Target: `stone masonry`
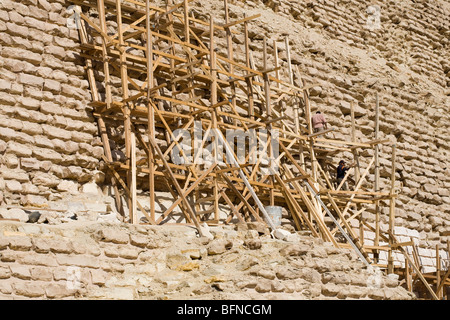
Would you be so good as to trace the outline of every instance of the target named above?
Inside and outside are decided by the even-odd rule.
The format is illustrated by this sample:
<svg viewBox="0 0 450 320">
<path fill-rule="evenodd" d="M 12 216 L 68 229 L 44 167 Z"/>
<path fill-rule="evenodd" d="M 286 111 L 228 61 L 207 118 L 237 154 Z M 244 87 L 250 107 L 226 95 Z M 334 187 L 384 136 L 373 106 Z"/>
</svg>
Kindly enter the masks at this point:
<svg viewBox="0 0 450 320">
<path fill-rule="evenodd" d="M 50 201 L 57 201 L 64 197 L 78 194 L 82 185 L 92 181 L 100 182 L 104 176 L 99 170 L 99 160 L 104 151 L 97 135 L 97 127 L 88 104 L 91 99 L 82 61 L 77 53 L 78 34 L 76 29 L 70 29 L 66 26 L 68 14 L 66 14 L 68 5 L 66 1 L 49 1 L 43 0 L 19 1 L 1 0 L 0 5 L 0 145 L 1 170 L 0 181 L 0 200 L 10 204 L 16 204 L 34 206 L 44 206 Z"/>
<path fill-rule="evenodd" d="M 450 113 L 449 89 L 450 83 L 449 41 L 450 37 L 450 7 L 447 1 L 423 0 L 380 1 L 371 3 L 361 0 L 319 0 L 315 1 L 256 0 L 252 1 L 230 1 L 230 18 L 236 19 L 260 13 L 261 17 L 250 23 L 251 46 L 257 63 L 261 61 L 263 36 L 279 41 L 279 55 L 285 71 L 286 53 L 283 44 L 285 36 L 289 37 L 292 52 L 291 58 L 308 84 L 318 84 L 310 90 L 313 111 L 320 108 L 335 131 L 328 138 L 348 139 L 350 132 L 350 101 L 356 104 L 356 125 L 358 142 L 373 139 L 375 94 L 379 93 L 381 115 L 380 138 L 388 138 L 397 145 L 396 226 L 416 231 L 419 247 L 426 251 L 438 244 L 445 250 L 450 236 L 443 236 L 450 228 Z M 105 175 L 100 160 L 103 150 L 96 123 L 89 104 L 92 100 L 82 58 L 78 55 L 79 31 L 68 27 L 70 0 L 0 0 L 0 205 L 9 205 L 60 208 L 59 213 L 47 214 L 47 223 L 65 211 L 70 211 L 65 222 L 69 221 L 74 212 L 110 211 L 112 203 L 108 189 L 104 187 Z M 173 275 L 181 280 L 158 284 L 157 295 L 126 285 L 108 285 L 102 277 L 108 274 L 120 283 L 125 280 L 128 262 L 133 261 L 133 269 L 145 251 L 141 248 L 152 244 L 134 245 L 130 234 L 110 242 L 86 237 L 89 246 L 59 247 L 49 239 L 64 234 L 64 241 L 74 242 L 73 233 L 61 226 L 56 236 L 50 226 L 12 224 L 0 234 L 0 292 L 12 297 L 163 297 L 171 285 L 191 288 L 183 276 L 197 269 Z M 249 298 L 253 291 L 276 295 L 281 286 L 277 272 L 264 270 L 250 271 L 247 275 L 266 279 L 265 288 L 233 282 L 234 286 L 245 288 Z M 207 20 L 209 12 L 215 14 L 217 23 L 223 23 L 223 0 L 193 1 L 191 11 L 195 17 Z M 347 296 L 323 287 L 334 283 L 322 274 L 320 283 L 307 294 L 292 284 L 283 283 L 284 287 L 309 297 Z M 66 291 L 68 265 L 81 267 L 82 291 Z M 382 188 L 387 185 L 391 167 L 390 148 L 381 147 Z M 203 294 L 222 295 L 230 282 L 211 281 L 210 289 L 192 289 Z M 1 208 L 0 217 L 27 221 L 28 217 L 23 210 Z M 321 258 L 308 253 L 298 263 L 315 270 Z M 235 33 L 233 40 L 236 46 L 235 59 L 243 63 L 243 37 Z M 235 245 L 216 259 L 231 259 L 238 254 Z M 382 298 L 390 297 L 394 289 L 390 287 L 377 295 Z M 169 243 L 169 238 L 158 233 L 158 243 Z M 362 167 L 366 165 L 371 154 L 361 154 Z M 370 222 L 374 222 L 371 210 L 363 215 Z M 382 211 L 382 223 L 387 224 L 388 211 Z M 370 297 L 365 288 L 358 297 Z M 346 285 L 358 285 L 356 280 L 347 280 Z M 111 264 L 105 269 L 100 263 L 104 260 Z M 44 290 L 42 285 L 50 282 L 52 286 Z M 106 243 L 115 248 L 105 251 Z M 175 271 L 166 266 L 161 270 Z M 221 52 L 225 54 L 223 38 Z M 351 158 L 351 154 L 344 154 L 343 158 Z M 167 261 L 161 258 L 161 268 Z M 269 40 L 269 54 L 273 47 Z M 36 286 L 24 285 L 30 281 Z M 256 246 L 248 241 L 249 248 Z M 290 260 L 283 255 L 282 261 Z"/>
<path fill-rule="evenodd" d="M 75 222 L 53 226 L 4 221 L 0 223 L 0 299 L 272 299 L 369 299 L 376 300 L 391 299 L 410 300 L 415 296 L 399 286 L 397 278 L 384 275 L 375 269 L 368 269 L 363 263 L 358 261 L 354 252 L 335 248 L 329 243 L 325 243 L 308 235 L 299 235 L 294 243 L 272 239 L 266 226 L 254 224 L 211 228 L 204 231 L 207 236 L 199 238 L 194 228 L 180 225 L 154 226 L 119 224 Z"/>
</svg>

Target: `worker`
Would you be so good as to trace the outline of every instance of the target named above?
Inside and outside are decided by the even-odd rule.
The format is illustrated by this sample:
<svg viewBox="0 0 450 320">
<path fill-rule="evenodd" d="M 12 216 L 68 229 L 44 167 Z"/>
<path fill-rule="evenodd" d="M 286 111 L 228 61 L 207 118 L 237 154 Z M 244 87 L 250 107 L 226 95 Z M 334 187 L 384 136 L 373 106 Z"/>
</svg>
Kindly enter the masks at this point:
<svg viewBox="0 0 450 320">
<path fill-rule="evenodd" d="M 339 164 L 337 168 L 337 182 L 338 186 L 340 185 L 346 174 L 349 169 L 355 165 L 353 162 L 348 168 L 345 164 L 346 164 L 344 160 L 340 160 Z M 348 190 L 348 185 L 346 180 L 342 186 L 342 190 Z"/>
<path fill-rule="evenodd" d="M 314 133 L 320 132 L 327 128 L 327 122 L 324 116 L 325 115 L 322 115 L 320 111 L 317 111 L 315 115 L 313 115 L 312 119 L 311 117 Z"/>
</svg>

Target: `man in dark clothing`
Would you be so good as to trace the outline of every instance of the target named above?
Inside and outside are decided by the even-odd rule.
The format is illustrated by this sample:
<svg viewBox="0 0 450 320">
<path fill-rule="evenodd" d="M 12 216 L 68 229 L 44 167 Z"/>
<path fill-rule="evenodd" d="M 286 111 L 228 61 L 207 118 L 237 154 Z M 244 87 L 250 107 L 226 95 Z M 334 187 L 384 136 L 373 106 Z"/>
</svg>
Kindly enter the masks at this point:
<svg viewBox="0 0 450 320">
<path fill-rule="evenodd" d="M 354 164 L 353 164 L 348 167 L 345 166 L 345 161 L 343 160 L 341 160 L 337 168 L 337 180 L 338 186 L 340 185 L 345 176 L 347 172 Z M 342 186 L 342 190 L 348 190 L 348 185 L 346 180 Z"/>
</svg>

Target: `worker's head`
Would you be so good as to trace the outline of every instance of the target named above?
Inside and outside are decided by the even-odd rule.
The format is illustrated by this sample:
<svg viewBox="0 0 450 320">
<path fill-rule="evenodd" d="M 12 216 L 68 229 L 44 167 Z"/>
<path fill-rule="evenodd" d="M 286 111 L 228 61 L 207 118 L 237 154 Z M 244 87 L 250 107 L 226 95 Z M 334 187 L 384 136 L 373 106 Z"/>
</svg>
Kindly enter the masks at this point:
<svg viewBox="0 0 450 320">
<path fill-rule="evenodd" d="M 339 164 L 342 165 L 346 164 L 345 163 L 345 161 L 344 160 L 340 160 Z"/>
<path fill-rule="evenodd" d="M 316 114 L 320 114 L 321 112 L 320 111 L 316 111 Z"/>
</svg>

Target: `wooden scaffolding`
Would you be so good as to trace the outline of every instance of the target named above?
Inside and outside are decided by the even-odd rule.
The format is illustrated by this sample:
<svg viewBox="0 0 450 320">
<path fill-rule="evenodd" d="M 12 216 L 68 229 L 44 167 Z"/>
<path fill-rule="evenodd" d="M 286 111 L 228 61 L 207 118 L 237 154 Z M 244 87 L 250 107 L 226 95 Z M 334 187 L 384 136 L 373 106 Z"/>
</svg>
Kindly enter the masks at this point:
<svg viewBox="0 0 450 320">
<path fill-rule="evenodd" d="M 260 15 L 230 20 L 227 0 L 224 0 L 224 20 L 219 25 L 211 15 L 208 21 L 195 16 L 188 4 L 193 0 L 184 0 L 175 4 L 170 0 L 162 7 L 150 4 L 150 0 L 73 0 L 80 39 L 80 55 L 85 59 L 93 106 L 105 152 L 103 159 L 110 174 L 117 206 L 127 222 L 138 223 L 138 212 L 144 214 L 149 224 L 161 224 L 179 207 L 186 223 L 193 224 L 202 236 L 202 223 L 215 224 L 252 221 L 266 223 L 273 232 L 277 227 L 267 213 L 267 206 L 282 206 L 287 210 L 296 230 L 309 230 L 313 236 L 322 238 L 338 247 L 352 247 L 364 262 L 384 268 L 390 273 L 395 271 L 392 254 L 411 243 L 399 243 L 394 234 L 395 211 L 396 147 L 392 145 L 391 172 L 387 190 L 380 190 L 380 169 L 379 146 L 390 142 L 378 138 L 379 116 L 377 100 L 374 136 L 372 140 L 358 142 L 356 138 L 354 104 L 351 105 L 351 137 L 346 141 L 327 138 L 335 129 L 313 133 L 309 89 L 316 84 L 306 84 L 297 66 L 291 65 L 289 38 L 269 44 L 267 39 L 252 44 L 249 38 L 249 22 Z M 227 130 L 257 131 L 262 134 L 256 137 L 263 150 L 254 148 L 245 154 L 245 161 L 238 161 L 237 150 L 225 139 Z M 343 154 L 351 155 L 356 165 L 338 186 L 334 181 L 335 159 Z M 412 259 L 406 254 L 409 265 L 435 298 L 448 283 L 448 273 L 439 279 L 438 290 L 433 290 Z M 173 198 L 173 204 L 158 216 L 155 211 L 155 191 L 169 191 Z M 203 133 L 200 146 L 191 141 L 189 149 L 177 133 L 177 128 L 193 134 L 199 130 Z M 150 207 L 145 208 L 137 199 L 137 185 L 149 191 Z M 203 155 L 189 152 L 208 145 L 213 162 L 198 161 Z M 388 230 L 381 229 L 382 206 L 388 206 Z M 365 229 L 376 233 L 374 245 L 364 245 Z M 238 34 L 244 37 L 243 52 L 234 47 L 233 38 Z M 388 265 L 380 265 L 377 258 L 380 251 L 389 252 Z M 362 217 L 368 210 L 375 215 L 375 225 L 368 224 Z M 262 59 L 258 62 L 251 45 L 261 45 Z M 228 206 L 230 214 L 225 217 L 220 215 L 220 204 Z M 182 160 L 175 164 L 170 154 L 176 150 Z M 286 61 L 279 59 L 279 46 L 284 48 Z M 350 182 L 350 190 L 342 190 L 346 181 Z M 225 153 L 219 153 L 218 143 L 225 147 Z M 255 156 L 258 152 L 267 154 L 267 158 Z M 361 154 L 368 154 L 372 157 L 368 161 Z M 373 182 L 367 179 L 369 175 L 374 175 Z"/>
</svg>

